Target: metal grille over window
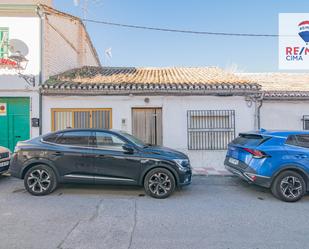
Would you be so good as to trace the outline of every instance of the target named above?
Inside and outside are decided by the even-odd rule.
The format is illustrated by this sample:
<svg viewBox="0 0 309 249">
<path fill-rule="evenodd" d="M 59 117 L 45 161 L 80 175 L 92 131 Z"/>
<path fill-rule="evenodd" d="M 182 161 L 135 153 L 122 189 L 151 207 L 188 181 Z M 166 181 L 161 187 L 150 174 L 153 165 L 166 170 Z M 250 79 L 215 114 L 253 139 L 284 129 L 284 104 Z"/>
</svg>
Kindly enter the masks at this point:
<svg viewBox="0 0 309 249">
<path fill-rule="evenodd" d="M 69 128 L 95 128 L 110 129 L 111 127 L 112 113 L 112 109 L 52 109 L 52 130 L 55 131 L 64 129 Z"/>
<path fill-rule="evenodd" d="M 309 130 L 309 115 L 304 115 L 302 120 L 303 122 L 303 130 Z"/>
<path fill-rule="evenodd" d="M 188 150 L 222 150 L 227 149 L 227 144 L 235 138 L 235 110 L 189 110 L 187 113 L 188 139 Z"/>
</svg>

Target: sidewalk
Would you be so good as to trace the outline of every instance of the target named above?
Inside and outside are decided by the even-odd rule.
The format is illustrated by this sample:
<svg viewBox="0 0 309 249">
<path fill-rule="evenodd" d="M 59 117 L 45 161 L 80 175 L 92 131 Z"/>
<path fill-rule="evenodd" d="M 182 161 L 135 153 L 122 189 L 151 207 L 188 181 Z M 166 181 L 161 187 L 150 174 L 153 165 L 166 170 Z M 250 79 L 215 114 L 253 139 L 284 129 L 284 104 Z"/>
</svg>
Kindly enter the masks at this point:
<svg viewBox="0 0 309 249">
<path fill-rule="evenodd" d="M 209 176 L 213 175 L 218 176 L 231 176 L 232 174 L 228 171 L 224 169 L 217 169 L 213 167 L 197 167 L 192 169 L 193 171 L 193 175 L 198 175 Z"/>
</svg>

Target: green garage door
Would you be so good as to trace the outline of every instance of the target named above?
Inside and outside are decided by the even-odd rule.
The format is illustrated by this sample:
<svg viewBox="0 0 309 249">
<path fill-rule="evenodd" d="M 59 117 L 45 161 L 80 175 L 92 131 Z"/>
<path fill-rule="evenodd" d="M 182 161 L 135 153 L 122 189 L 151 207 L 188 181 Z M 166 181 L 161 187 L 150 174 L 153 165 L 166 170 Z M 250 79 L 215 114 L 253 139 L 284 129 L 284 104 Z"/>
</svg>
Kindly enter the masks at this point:
<svg viewBox="0 0 309 249">
<path fill-rule="evenodd" d="M 26 140 L 29 139 L 30 127 L 30 103 L 29 98 L 9 97 L 6 98 L 0 97 L 0 106 L 2 106 L 2 113 L 0 110 L 0 145 L 8 148 L 13 151 L 15 146 L 18 141 Z M 3 111 L 5 107 L 7 110 Z"/>
</svg>

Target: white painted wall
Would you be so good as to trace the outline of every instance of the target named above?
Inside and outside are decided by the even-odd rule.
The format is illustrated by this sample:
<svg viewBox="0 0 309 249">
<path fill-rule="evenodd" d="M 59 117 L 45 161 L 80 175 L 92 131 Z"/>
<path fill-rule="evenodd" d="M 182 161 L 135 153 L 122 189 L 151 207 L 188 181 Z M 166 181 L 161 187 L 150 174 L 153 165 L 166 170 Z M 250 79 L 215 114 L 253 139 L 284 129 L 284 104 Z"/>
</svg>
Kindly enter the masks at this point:
<svg viewBox="0 0 309 249">
<path fill-rule="evenodd" d="M 29 61 L 26 70 L 22 71 L 23 74 L 28 75 L 35 75 L 37 85 L 39 81 L 40 65 L 40 21 L 38 17 L 0 17 L 0 27 L 9 27 L 9 39 L 18 39 L 24 42 L 28 46 L 29 52 L 26 57 Z M 17 76 L 17 71 L 10 69 L 2 69 L 0 71 L 0 97 L 30 97 L 30 118 L 39 117 L 39 98 L 38 87 L 33 88 L 28 85 L 24 79 Z M 34 137 L 39 135 L 39 128 L 32 128 L 30 131 L 30 136 Z"/>
<path fill-rule="evenodd" d="M 309 115 L 309 102 L 305 101 L 286 101 L 282 100 L 280 101 L 264 101 L 261 110 L 261 127 L 265 129 L 286 130 L 303 130 L 303 123 L 302 121 L 303 115 Z"/>
<path fill-rule="evenodd" d="M 187 110 L 219 110 L 235 110 L 236 120 L 236 133 L 252 130 L 254 123 L 254 107 L 248 107 L 245 102 L 243 97 L 224 97 L 202 96 L 151 96 L 149 104 L 144 102 L 145 96 L 90 96 L 86 97 L 76 96 L 43 96 L 43 133 L 51 132 L 51 108 L 112 108 L 112 124 L 114 129 L 122 129 L 121 120 L 126 118 L 127 124 L 127 132 L 132 133 L 132 128 L 131 109 L 135 107 L 162 107 L 163 113 L 163 145 L 182 151 L 188 154 L 191 160 L 193 167 L 213 167 L 218 170 L 224 169 L 223 163 L 225 156 L 225 151 L 189 151 L 187 148 Z"/>
<path fill-rule="evenodd" d="M 22 71 L 23 74 L 31 74 L 36 76 L 37 82 L 40 71 L 40 19 L 37 17 L 0 17 L 0 26 L 9 28 L 9 39 L 17 39 L 23 41 L 27 45 L 29 52 L 25 57 L 29 60 L 26 70 Z M 16 77 L 17 71 L 10 69 L 6 69 L 0 68 L 0 89 L 25 89 L 26 83 L 17 76 Z M 12 77 L 8 83 L 6 78 L 3 78 L 4 75 L 12 75 L 16 76 L 15 81 Z"/>
</svg>

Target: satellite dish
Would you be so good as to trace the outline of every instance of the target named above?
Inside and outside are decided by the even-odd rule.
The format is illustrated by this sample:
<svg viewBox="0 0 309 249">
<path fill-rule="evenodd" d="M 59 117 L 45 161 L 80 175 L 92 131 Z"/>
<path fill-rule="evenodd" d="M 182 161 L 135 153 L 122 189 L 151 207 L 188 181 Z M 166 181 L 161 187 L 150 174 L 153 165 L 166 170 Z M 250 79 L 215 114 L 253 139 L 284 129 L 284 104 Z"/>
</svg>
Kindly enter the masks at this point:
<svg viewBox="0 0 309 249">
<path fill-rule="evenodd" d="M 25 70 L 27 66 L 28 62 L 28 60 L 26 57 L 28 54 L 29 53 L 29 49 L 27 45 L 22 41 L 18 39 L 11 39 L 9 42 L 9 47 L 10 55 L 8 58 L 16 62 L 17 64 L 17 68 L 20 70 Z"/>
<path fill-rule="evenodd" d="M 27 45 L 22 41 L 18 39 L 11 39 L 9 42 L 9 51 L 11 52 L 12 56 L 21 56 L 26 57 L 28 55 L 29 51 L 29 49 Z"/>
</svg>

